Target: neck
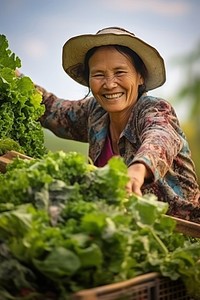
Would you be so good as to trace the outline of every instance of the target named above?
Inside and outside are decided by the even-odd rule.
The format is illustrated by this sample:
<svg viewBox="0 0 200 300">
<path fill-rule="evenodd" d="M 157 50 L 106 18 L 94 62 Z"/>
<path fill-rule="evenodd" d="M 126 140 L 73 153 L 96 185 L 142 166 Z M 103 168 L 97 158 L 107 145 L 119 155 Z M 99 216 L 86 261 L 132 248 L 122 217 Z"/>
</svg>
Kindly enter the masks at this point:
<svg viewBox="0 0 200 300">
<path fill-rule="evenodd" d="M 110 125 L 109 129 L 110 129 L 111 138 L 113 138 L 119 140 L 119 138 L 122 132 L 126 126 L 127 123 L 131 113 L 126 111 L 123 115 L 122 112 L 118 113 L 110 113 L 109 116 L 110 121 Z"/>
</svg>

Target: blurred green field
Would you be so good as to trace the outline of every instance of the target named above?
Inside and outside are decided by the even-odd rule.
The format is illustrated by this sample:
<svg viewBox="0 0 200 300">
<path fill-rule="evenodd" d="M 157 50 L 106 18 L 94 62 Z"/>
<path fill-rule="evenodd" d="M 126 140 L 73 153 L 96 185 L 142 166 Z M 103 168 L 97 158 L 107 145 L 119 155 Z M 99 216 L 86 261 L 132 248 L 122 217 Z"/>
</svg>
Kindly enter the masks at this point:
<svg viewBox="0 0 200 300">
<path fill-rule="evenodd" d="M 86 156 L 88 156 L 88 144 L 64 139 L 59 138 L 49 131 L 45 129 L 44 130 L 44 141 L 45 147 L 49 150 L 54 151 L 52 152 L 57 151 L 63 150 L 65 152 L 69 152 L 74 151 L 80 153 L 81 153 Z"/>
</svg>

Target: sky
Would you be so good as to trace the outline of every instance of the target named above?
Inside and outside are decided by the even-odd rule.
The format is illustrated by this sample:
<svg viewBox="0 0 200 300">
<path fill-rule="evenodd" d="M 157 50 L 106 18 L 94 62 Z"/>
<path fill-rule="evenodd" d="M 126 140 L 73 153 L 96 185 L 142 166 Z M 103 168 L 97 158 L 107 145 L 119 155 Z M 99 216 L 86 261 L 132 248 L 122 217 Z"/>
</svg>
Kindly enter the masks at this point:
<svg viewBox="0 0 200 300">
<path fill-rule="evenodd" d="M 150 94 L 161 97 L 173 102 L 175 94 L 184 81 L 186 75 L 183 68 L 178 62 L 179 58 L 191 52 L 198 44 L 200 40 L 200 0 L 194 0 L 78 0 L 0 0 L 0 34 L 4 34 L 7 38 L 11 51 L 15 53 L 21 60 L 21 71 L 28 76 L 36 83 L 42 86 L 49 91 L 64 99 L 80 99 L 87 93 L 87 89 L 74 81 L 65 73 L 62 67 L 62 47 L 67 40 L 76 35 L 82 34 L 95 33 L 100 29 L 110 26 L 117 26 L 122 27 L 132 32 L 137 36 L 153 46 L 157 49 L 165 61 L 167 78 L 166 83 L 161 87 L 150 92 Z M 175 106 L 180 120 L 184 115 L 184 111 L 187 111 L 187 106 L 177 106 Z"/>
</svg>

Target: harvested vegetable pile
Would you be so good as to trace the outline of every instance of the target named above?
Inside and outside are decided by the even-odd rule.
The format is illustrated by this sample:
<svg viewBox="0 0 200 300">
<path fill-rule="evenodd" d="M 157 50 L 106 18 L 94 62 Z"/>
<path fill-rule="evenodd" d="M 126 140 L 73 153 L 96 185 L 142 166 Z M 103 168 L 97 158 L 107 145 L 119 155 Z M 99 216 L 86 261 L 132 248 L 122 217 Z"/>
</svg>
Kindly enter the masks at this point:
<svg viewBox="0 0 200 300">
<path fill-rule="evenodd" d="M 199 299 L 200 291 L 200 263 L 196 263 L 200 257 L 200 242 L 196 239 L 192 240 L 179 233 L 175 232 L 175 222 L 164 215 L 169 207 L 166 203 L 159 202 L 151 196 L 141 197 L 134 196 L 127 197 L 125 186 L 128 180 L 126 167 L 121 158 L 113 157 L 105 167 L 98 168 L 85 162 L 85 157 L 76 153 L 50 152 L 41 159 L 27 160 L 15 159 L 13 163 L 9 165 L 8 170 L 2 178 L 0 184 L 0 299 L 32 299 L 36 300 L 51 299 L 63 300 L 68 299 L 72 293 L 84 289 L 121 281 L 146 273 L 155 271 L 174 280 L 181 278 L 187 287 L 188 291 L 195 299 Z"/>
<path fill-rule="evenodd" d="M 44 106 L 41 105 L 42 97 L 35 87 L 30 78 L 25 76 L 21 78 L 16 76 L 15 69 L 21 67 L 21 62 L 19 58 L 14 55 L 8 47 L 8 41 L 4 35 L 0 35 L 0 147 L 0 154 L 4 154 L 7 150 L 14 150 L 22 152 L 29 156 L 36 157 L 42 157 L 46 151 L 44 145 L 44 135 L 43 130 L 39 122 L 37 121 L 44 111 Z"/>
</svg>

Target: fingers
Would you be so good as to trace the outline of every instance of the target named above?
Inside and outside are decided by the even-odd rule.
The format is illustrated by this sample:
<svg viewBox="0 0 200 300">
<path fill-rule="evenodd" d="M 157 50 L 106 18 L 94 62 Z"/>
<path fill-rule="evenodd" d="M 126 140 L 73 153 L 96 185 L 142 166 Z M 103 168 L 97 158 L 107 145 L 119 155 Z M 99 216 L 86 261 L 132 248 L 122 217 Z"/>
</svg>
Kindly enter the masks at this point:
<svg viewBox="0 0 200 300">
<path fill-rule="evenodd" d="M 127 185 L 127 190 L 129 194 L 132 193 L 134 193 L 140 196 L 142 196 L 142 194 L 141 189 L 144 183 L 145 177 L 147 173 L 147 170 L 145 165 L 141 163 L 133 163 L 128 169 L 128 175 L 130 179 Z"/>
<path fill-rule="evenodd" d="M 138 178 L 131 178 L 126 187 L 126 189 L 129 195 L 133 193 L 135 193 L 137 195 L 142 196 L 141 188 L 142 184 L 136 179 Z"/>
</svg>

